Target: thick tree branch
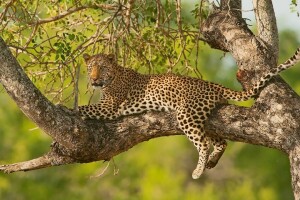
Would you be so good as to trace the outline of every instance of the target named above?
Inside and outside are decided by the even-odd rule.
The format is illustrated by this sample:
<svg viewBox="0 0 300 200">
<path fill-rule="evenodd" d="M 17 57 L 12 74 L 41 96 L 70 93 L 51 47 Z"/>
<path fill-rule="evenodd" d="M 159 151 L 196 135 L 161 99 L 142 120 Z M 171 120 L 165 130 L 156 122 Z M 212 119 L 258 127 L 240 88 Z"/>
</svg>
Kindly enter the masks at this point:
<svg viewBox="0 0 300 200">
<path fill-rule="evenodd" d="M 300 152 L 300 148 L 299 139 L 298 137 L 297 144 L 296 146 L 295 144 L 295 148 L 290 151 L 289 156 L 290 163 L 291 167 L 291 173 L 292 185 L 294 192 L 294 196 L 296 200 L 299 199 L 300 199 L 300 192 L 299 188 L 300 180 L 299 181 L 300 173 L 299 167 L 300 165 L 300 156 L 299 158 Z"/>
<path fill-rule="evenodd" d="M 279 78 L 275 82 L 264 89 L 257 100 L 254 106 L 247 111 L 243 108 L 232 108 L 228 107 L 220 109 L 216 112 L 222 112 L 222 115 L 216 114 L 212 120 L 214 126 L 208 127 L 209 131 L 225 137 L 232 140 L 238 140 L 254 144 L 258 144 L 278 149 L 289 154 L 291 163 L 292 184 L 296 200 L 300 198 L 300 178 L 298 173 L 295 173 L 299 168 L 297 155 L 294 150 L 299 148 L 299 135 L 300 99 L 298 95 Z M 242 83 L 245 88 L 249 88 L 267 71 L 271 68 L 277 66 L 278 52 L 278 36 L 274 13 L 272 5 L 270 1 L 257 1 L 256 14 L 260 22 L 259 36 L 257 37 L 248 29 L 243 19 L 233 13 L 228 16 L 228 10 L 220 10 L 209 16 L 203 25 L 202 30 L 205 38 L 211 46 L 215 48 L 230 51 L 239 66 L 238 78 Z M 227 135 L 230 131 L 234 135 Z M 217 128 L 222 125 L 221 129 Z"/>
<path fill-rule="evenodd" d="M 242 17 L 242 4 L 241 0 L 222 0 L 221 3 L 220 8 L 221 6 L 221 10 L 225 10 L 235 12 L 237 16 Z"/>
<path fill-rule="evenodd" d="M 63 121 L 59 121 L 60 111 L 49 101 L 44 97 L 41 93 L 33 84 L 24 72 L 15 59 L 2 39 L 0 37 L 0 47 L 1 51 L 0 56 L 1 65 L 0 70 L 0 81 L 8 93 L 15 101 L 22 111 L 42 129 L 46 131 L 53 139 L 58 140 L 57 133 L 57 127 L 63 127 L 64 123 L 68 124 L 71 122 L 69 120 Z M 53 125 L 58 125 L 54 128 Z"/>
<path fill-rule="evenodd" d="M 268 147 L 280 150 L 288 154 L 295 146 L 300 138 L 299 139 L 300 128 L 299 124 L 300 112 L 300 97 L 292 91 L 283 81 L 279 80 L 274 84 L 269 85 L 261 94 L 255 104 L 251 108 L 237 107 L 233 105 L 229 106 L 224 106 L 220 109 L 216 109 L 206 127 L 208 132 L 213 135 L 218 135 L 233 141 L 239 141 Z"/>
<path fill-rule="evenodd" d="M 253 0 L 254 9 L 256 21 L 258 32 L 258 36 L 262 41 L 266 46 L 267 44 L 269 51 L 270 49 L 270 54 L 274 54 L 273 55 L 276 60 L 277 61 L 279 50 L 279 41 L 278 32 L 275 13 L 273 7 L 272 0 Z"/>
</svg>

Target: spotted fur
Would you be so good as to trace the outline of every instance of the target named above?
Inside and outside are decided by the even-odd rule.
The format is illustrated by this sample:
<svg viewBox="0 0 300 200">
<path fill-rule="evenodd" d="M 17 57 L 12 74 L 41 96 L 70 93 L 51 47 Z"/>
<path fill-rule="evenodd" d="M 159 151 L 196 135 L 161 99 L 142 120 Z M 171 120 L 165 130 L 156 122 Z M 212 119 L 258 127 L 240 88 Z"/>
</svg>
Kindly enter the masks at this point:
<svg viewBox="0 0 300 200">
<path fill-rule="evenodd" d="M 180 128 L 197 149 L 199 154 L 199 158 L 198 163 L 192 175 L 194 179 L 199 178 L 205 168 L 211 168 L 215 166 L 227 146 L 226 141 L 221 138 L 217 137 L 212 138 L 205 135 L 204 124 L 210 113 L 217 103 L 223 100 L 232 100 L 241 101 L 246 100 L 258 95 L 260 91 L 270 80 L 274 76 L 297 63 L 300 59 L 300 47 L 294 55 L 284 63 L 272 69 L 256 84 L 251 89 L 244 91 L 234 91 L 220 85 L 194 78 L 171 74 L 157 75 L 146 75 L 137 73 L 131 69 L 120 66 L 112 55 L 100 54 L 92 56 L 84 53 L 84 58 L 87 64 L 89 77 L 93 86 L 102 88 L 103 96 L 98 104 L 81 106 L 80 105 L 79 110 L 83 118 L 87 119 L 106 119 L 111 120 L 123 115 L 128 115 L 152 110 L 159 111 L 176 111 L 178 123 Z M 210 153 L 209 149 L 212 145 L 214 150 Z"/>
</svg>

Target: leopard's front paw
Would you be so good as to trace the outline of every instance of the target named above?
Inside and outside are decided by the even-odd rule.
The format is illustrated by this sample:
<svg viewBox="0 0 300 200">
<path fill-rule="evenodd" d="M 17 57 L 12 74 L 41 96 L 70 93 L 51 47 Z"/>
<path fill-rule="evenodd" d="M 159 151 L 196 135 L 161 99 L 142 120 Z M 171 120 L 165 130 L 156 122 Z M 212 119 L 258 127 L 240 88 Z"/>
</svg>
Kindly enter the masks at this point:
<svg viewBox="0 0 300 200">
<path fill-rule="evenodd" d="M 78 112 L 73 109 L 69 108 L 64 105 L 60 104 L 57 104 L 56 106 L 57 108 L 62 110 L 67 113 L 71 115 L 74 115 Z"/>
</svg>

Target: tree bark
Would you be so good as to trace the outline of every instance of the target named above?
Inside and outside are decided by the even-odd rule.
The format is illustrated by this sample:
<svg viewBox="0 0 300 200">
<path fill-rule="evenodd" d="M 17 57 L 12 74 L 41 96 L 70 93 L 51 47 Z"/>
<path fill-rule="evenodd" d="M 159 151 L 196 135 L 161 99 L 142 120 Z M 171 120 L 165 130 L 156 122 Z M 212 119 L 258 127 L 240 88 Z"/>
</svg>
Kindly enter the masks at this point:
<svg viewBox="0 0 300 200">
<path fill-rule="evenodd" d="M 299 137 L 296 145 L 294 145 L 294 148 L 290 150 L 289 154 L 289 158 L 291 167 L 291 171 L 292 185 L 294 193 L 294 196 L 296 200 L 300 199 L 300 189 L 299 191 L 300 185 L 300 172 L 299 168 L 300 164 L 300 157 L 299 159 L 300 151 L 299 139 Z"/>
<path fill-rule="evenodd" d="M 112 121 L 81 120 L 77 114 L 61 106 L 56 106 L 46 99 L 38 89 L 33 85 L 15 59 L 2 39 L 0 39 L 0 81 L 7 92 L 14 100 L 23 112 L 54 140 L 48 153 L 38 158 L 29 161 L 8 165 L 1 165 L 0 170 L 8 173 L 18 171 L 27 171 L 57 165 L 92 162 L 102 160 L 109 160 L 114 156 L 126 151 L 138 143 L 157 137 L 182 134 L 177 125 L 175 113 L 150 112 L 132 116 L 128 116 Z M 249 108 L 239 107 L 232 105 L 222 105 L 215 109 L 206 124 L 206 130 L 208 135 L 221 137 L 229 140 L 261 145 L 281 150 L 289 155 L 291 164 L 292 184 L 296 200 L 300 198 L 299 155 L 299 139 L 300 98 L 281 78 L 277 78 L 263 90 L 253 107 Z M 277 53 L 274 34 L 264 32 L 276 31 L 273 22 L 272 28 L 260 31 L 258 37 L 251 32 L 239 13 L 225 9 L 230 7 L 225 7 L 216 11 L 204 22 L 201 31 L 210 46 L 225 51 L 229 51 L 236 60 L 239 70 L 238 78 L 242 81 L 244 87 L 248 88 L 261 77 L 265 71 L 276 65 Z M 263 6 L 257 6 L 255 11 L 260 12 Z M 273 12 L 272 5 L 267 12 Z M 262 15 L 259 15 L 263 23 Z"/>
<path fill-rule="evenodd" d="M 262 43 L 266 44 L 271 51 L 273 51 L 274 57 L 276 59 L 278 58 L 279 48 L 279 41 L 278 32 L 275 13 L 273 9 L 273 7 L 272 0 L 253 0 L 254 9 L 257 27 L 258 32 L 258 36 L 262 41 Z"/>
</svg>

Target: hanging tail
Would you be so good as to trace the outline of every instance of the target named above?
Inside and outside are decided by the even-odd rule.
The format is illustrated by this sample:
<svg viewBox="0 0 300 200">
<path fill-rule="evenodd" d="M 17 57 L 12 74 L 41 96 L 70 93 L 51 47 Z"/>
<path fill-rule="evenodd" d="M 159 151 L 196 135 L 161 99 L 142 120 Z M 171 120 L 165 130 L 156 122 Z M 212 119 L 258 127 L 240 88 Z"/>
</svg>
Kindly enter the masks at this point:
<svg viewBox="0 0 300 200">
<path fill-rule="evenodd" d="M 254 97 L 257 96 L 264 87 L 272 78 L 280 73 L 280 72 L 285 70 L 293 66 L 299 62 L 300 60 L 300 47 L 299 47 L 294 54 L 294 55 L 287 60 L 283 63 L 279 65 L 275 68 L 273 68 L 265 75 L 260 79 L 260 81 L 255 84 L 251 89 L 244 91 L 239 91 L 241 92 L 231 90 L 227 88 L 223 90 L 223 98 L 227 100 L 242 101 L 244 101 Z"/>
</svg>

